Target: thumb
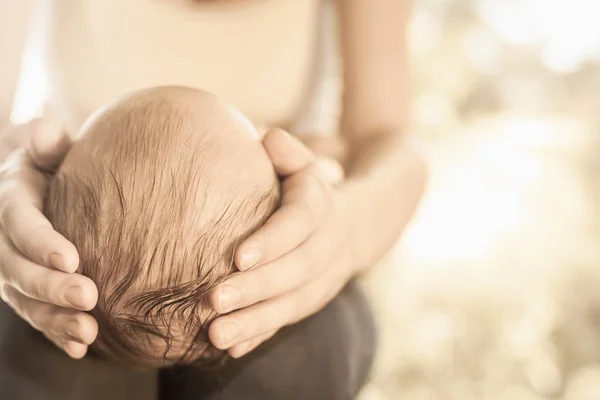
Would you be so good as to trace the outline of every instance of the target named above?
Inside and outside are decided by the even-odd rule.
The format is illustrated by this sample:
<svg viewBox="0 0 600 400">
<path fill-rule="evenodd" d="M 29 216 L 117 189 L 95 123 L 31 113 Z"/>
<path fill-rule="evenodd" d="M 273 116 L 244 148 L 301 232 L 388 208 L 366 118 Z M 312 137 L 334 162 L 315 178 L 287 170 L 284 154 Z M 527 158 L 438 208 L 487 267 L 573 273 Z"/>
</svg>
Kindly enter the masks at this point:
<svg viewBox="0 0 600 400">
<path fill-rule="evenodd" d="M 294 137 L 284 130 L 280 129 L 271 129 L 265 135 L 262 142 L 265 149 L 277 173 L 284 176 L 292 174 L 304 169 L 315 161 L 315 154 L 298 139 Z"/>
<path fill-rule="evenodd" d="M 29 154 L 34 164 L 38 167 L 45 170 L 53 170 L 61 163 L 72 144 L 72 139 L 60 125 L 54 122 L 46 120 L 35 120 L 28 125 L 31 130 L 31 141 L 29 149 Z"/>
</svg>

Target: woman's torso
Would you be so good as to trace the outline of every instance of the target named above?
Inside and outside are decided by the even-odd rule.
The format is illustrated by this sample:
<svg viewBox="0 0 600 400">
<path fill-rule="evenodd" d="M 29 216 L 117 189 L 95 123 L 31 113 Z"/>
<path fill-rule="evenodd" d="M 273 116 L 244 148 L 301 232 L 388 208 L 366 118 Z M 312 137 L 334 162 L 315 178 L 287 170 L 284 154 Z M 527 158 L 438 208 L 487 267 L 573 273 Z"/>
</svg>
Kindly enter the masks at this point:
<svg viewBox="0 0 600 400">
<path fill-rule="evenodd" d="M 46 4 L 43 45 L 49 89 L 46 110 L 72 130 L 77 130 L 87 116 L 100 106 L 132 90 L 155 85 L 175 84 L 197 87 L 216 93 L 235 105 L 255 122 L 270 125 L 289 125 L 302 111 L 315 82 L 320 0 L 240 0 L 199 3 L 168 0 L 84 0 L 72 1 L 54 0 Z"/>
</svg>

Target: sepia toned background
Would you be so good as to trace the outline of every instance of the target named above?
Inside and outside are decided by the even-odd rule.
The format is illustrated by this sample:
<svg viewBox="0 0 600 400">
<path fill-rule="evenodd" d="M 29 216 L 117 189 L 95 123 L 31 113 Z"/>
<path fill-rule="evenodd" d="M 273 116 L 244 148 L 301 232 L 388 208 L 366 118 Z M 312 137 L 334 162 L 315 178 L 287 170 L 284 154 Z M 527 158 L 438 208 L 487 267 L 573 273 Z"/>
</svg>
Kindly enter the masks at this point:
<svg viewBox="0 0 600 400">
<path fill-rule="evenodd" d="M 600 400 L 600 232 L 598 228 L 598 161 L 600 157 L 600 44 L 599 3 L 587 0 L 417 0 L 411 25 L 414 87 L 413 120 L 431 167 L 430 187 L 417 216 L 396 250 L 365 281 L 379 315 L 382 335 L 380 352 L 372 382 L 364 391 L 361 399 L 460 400 L 480 399 L 525 400 L 557 399 L 574 400 Z"/>
<path fill-rule="evenodd" d="M 591 0 L 415 0 L 411 30 L 414 129 L 431 167 L 430 187 L 415 219 L 394 251 L 362 281 L 372 300 L 381 328 L 380 348 L 372 378 L 360 400 L 472 400 L 539 400 L 543 399 L 600 400 L 600 251 L 598 163 L 600 152 L 600 4 Z M 30 49 L 14 116 L 16 122 L 28 119 L 45 84 L 39 72 L 39 56 Z"/>
</svg>

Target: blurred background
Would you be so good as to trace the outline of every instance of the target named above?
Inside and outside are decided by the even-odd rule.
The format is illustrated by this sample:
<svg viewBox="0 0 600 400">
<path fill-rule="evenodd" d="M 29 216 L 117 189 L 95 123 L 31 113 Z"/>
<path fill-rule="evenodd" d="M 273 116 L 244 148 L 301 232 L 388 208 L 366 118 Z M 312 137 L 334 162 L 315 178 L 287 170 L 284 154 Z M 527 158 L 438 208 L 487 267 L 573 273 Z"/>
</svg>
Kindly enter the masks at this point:
<svg viewBox="0 0 600 400">
<path fill-rule="evenodd" d="M 471 400 L 539 400 L 543 399 L 600 400 L 600 248 L 598 164 L 600 149 L 600 3 L 589 0 L 416 0 L 411 29 L 415 130 L 432 169 L 429 189 L 415 219 L 394 251 L 362 281 L 372 300 L 381 326 L 381 342 L 372 379 L 361 395 L 361 400 Z M 31 117 L 32 99 L 45 89 L 36 52 L 29 51 L 14 119 L 16 123 Z"/>
<path fill-rule="evenodd" d="M 372 382 L 364 391 L 362 399 L 436 400 L 471 399 L 534 400 L 543 399 L 600 400 L 600 247 L 598 179 L 600 111 L 600 3 L 589 0 L 416 0 L 411 29 L 414 88 L 413 117 L 431 168 L 430 187 L 416 218 L 396 250 L 365 281 L 381 323 L 381 346 Z"/>
</svg>

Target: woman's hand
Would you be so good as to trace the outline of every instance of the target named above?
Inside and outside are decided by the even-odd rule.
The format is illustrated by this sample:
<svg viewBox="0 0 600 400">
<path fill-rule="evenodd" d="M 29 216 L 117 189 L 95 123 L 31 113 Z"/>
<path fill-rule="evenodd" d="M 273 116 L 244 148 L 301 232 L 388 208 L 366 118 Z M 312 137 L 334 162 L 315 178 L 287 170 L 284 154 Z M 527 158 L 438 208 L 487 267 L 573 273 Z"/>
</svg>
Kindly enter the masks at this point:
<svg viewBox="0 0 600 400">
<path fill-rule="evenodd" d="M 30 145 L 12 152 L 0 169 L 0 296 L 20 316 L 73 358 L 84 357 L 88 346 L 96 337 L 98 328 L 95 319 L 83 311 L 93 309 L 97 300 L 97 290 L 95 284 L 88 278 L 76 273 L 79 261 L 77 251 L 71 243 L 53 229 L 43 212 L 43 205 L 47 182 L 47 171 L 53 170 L 62 160 L 71 143 L 68 135 L 58 126 L 46 121 L 38 121 L 8 129 L 0 141 L 0 152 L 9 152 L 11 146 L 29 137 Z"/>
<path fill-rule="evenodd" d="M 30 124 L 13 125 L 9 124 L 5 125 L 0 125 L 0 163 L 4 162 L 12 152 L 20 148 L 27 146 L 31 139 L 31 133 L 29 128 Z"/>
<path fill-rule="evenodd" d="M 261 228 L 239 246 L 235 255 L 235 262 L 241 273 L 230 278 L 211 293 L 211 304 L 218 313 L 230 313 L 218 318 L 211 324 L 209 331 L 210 340 L 217 348 L 228 349 L 232 357 L 241 357 L 275 334 L 282 327 L 297 322 L 322 309 L 345 285 L 355 272 L 350 269 L 349 255 L 346 246 L 346 237 L 352 217 L 344 198 L 331 184 L 343 180 L 343 171 L 339 165 L 330 159 L 320 161 L 299 141 L 282 130 L 272 130 L 263 138 L 263 143 L 279 175 L 283 178 L 282 189 L 282 205 Z"/>
</svg>

